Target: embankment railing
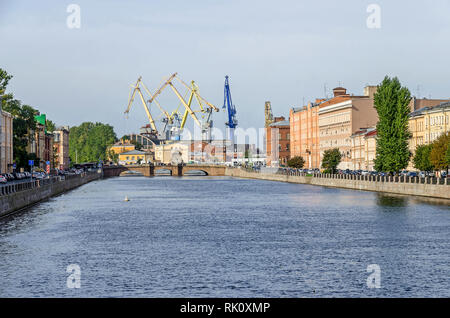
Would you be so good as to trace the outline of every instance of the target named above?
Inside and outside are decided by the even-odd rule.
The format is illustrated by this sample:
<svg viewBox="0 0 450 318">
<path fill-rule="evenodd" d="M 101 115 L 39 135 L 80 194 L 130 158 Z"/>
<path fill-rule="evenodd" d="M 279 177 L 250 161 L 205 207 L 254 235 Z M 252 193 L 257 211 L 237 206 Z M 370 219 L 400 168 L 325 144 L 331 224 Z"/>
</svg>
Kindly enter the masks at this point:
<svg viewBox="0 0 450 318">
<path fill-rule="evenodd" d="M 84 178 L 90 175 L 98 174 L 96 172 L 85 172 L 80 174 L 60 176 L 53 176 L 49 178 L 45 179 L 35 179 L 28 181 L 7 184 L 0 186 L 0 196 L 8 195 L 19 192 L 50 185 L 59 182 L 63 182 L 67 180 L 70 180 L 78 178 Z"/>
<path fill-rule="evenodd" d="M 387 175 L 365 175 L 343 174 L 333 174 L 315 173 L 311 174 L 301 171 L 294 169 L 278 169 L 275 174 L 291 176 L 308 177 L 316 178 L 335 179 L 354 181 L 379 182 L 386 183 L 401 183 L 420 184 L 443 185 L 450 185 L 450 178 L 424 177 L 397 176 Z M 248 172 L 255 173 L 264 174 L 265 172 L 259 169 L 245 168 L 242 167 L 241 170 Z"/>
</svg>

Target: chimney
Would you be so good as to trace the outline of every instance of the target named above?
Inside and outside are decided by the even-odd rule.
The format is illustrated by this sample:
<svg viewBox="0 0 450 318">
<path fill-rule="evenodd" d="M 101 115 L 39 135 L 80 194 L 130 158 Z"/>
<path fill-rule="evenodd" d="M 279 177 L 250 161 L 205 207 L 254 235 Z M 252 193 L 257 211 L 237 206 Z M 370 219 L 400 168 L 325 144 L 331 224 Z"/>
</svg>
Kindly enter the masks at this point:
<svg viewBox="0 0 450 318">
<path fill-rule="evenodd" d="M 378 86 L 369 86 L 369 85 L 364 88 L 364 96 L 366 96 L 370 98 L 374 98 L 374 94 L 375 94 L 378 88 Z"/>
<path fill-rule="evenodd" d="M 333 91 L 334 97 L 342 96 L 347 94 L 346 91 L 346 89 L 342 87 L 336 87 L 338 88 L 334 88 Z"/>
</svg>

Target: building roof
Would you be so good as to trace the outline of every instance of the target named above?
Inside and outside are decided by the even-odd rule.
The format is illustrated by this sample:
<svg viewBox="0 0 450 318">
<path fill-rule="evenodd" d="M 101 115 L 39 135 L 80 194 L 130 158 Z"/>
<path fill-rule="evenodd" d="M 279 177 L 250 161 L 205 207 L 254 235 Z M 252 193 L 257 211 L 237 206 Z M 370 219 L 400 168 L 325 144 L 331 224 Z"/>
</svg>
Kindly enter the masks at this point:
<svg viewBox="0 0 450 318">
<path fill-rule="evenodd" d="M 119 155 L 143 155 L 148 154 L 150 153 L 138 150 L 133 150 L 131 151 L 122 153 Z"/>
<path fill-rule="evenodd" d="M 118 142 L 114 144 L 110 147 L 134 147 L 135 145 L 130 143 L 124 144 L 120 143 L 122 142 Z"/>
<path fill-rule="evenodd" d="M 367 137 L 368 136 L 373 136 L 377 134 L 377 132 L 376 127 L 371 127 L 369 128 L 362 128 L 355 132 L 351 137 L 363 136 Z"/>
<path fill-rule="evenodd" d="M 325 101 L 324 100 L 321 104 L 320 102 L 320 108 L 321 108 L 332 105 L 336 104 L 350 100 L 351 100 L 351 96 L 347 95 L 343 95 L 335 97 L 334 97 Z"/>
<path fill-rule="evenodd" d="M 447 103 L 442 103 L 438 105 L 429 107 L 424 107 L 413 112 L 409 114 L 409 117 L 414 117 L 422 115 L 426 112 L 431 111 L 436 111 L 448 109 L 450 108 L 450 102 L 445 102 Z"/>
<path fill-rule="evenodd" d="M 287 126 L 290 126 L 290 122 L 287 120 L 282 120 L 284 121 L 280 121 L 270 124 L 269 127 Z"/>
</svg>

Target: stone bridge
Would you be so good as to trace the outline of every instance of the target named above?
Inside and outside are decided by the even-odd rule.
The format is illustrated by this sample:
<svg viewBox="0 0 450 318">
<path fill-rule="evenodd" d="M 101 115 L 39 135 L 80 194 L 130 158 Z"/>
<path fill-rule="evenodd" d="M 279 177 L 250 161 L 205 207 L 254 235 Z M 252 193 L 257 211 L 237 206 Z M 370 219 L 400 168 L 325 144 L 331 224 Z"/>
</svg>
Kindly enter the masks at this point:
<svg viewBox="0 0 450 318">
<path fill-rule="evenodd" d="M 225 176 L 226 166 L 214 165 L 166 165 L 162 166 L 148 165 L 121 165 L 117 166 L 107 166 L 103 167 L 103 177 L 112 177 L 119 176 L 123 173 L 128 171 L 132 171 L 137 172 L 142 174 L 146 177 L 150 177 L 155 176 L 155 172 L 162 170 L 169 171 L 172 176 L 184 176 L 187 172 L 194 171 L 199 171 L 204 173 L 209 176 Z"/>
</svg>

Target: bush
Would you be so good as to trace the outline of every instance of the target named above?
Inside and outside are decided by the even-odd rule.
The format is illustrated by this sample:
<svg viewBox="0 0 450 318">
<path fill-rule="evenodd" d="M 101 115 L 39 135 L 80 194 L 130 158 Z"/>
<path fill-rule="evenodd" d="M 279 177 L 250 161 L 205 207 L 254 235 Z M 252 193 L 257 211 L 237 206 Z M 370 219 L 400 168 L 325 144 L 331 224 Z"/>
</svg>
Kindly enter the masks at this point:
<svg viewBox="0 0 450 318">
<path fill-rule="evenodd" d="M 287 165 L 288 163 L 288 167 L 299 169 L 302 169 L 304 167 L 305 161 L 302 156 L 297 156 L 293 158 L 289 160 L 288 159 Z"/>
</svg>

